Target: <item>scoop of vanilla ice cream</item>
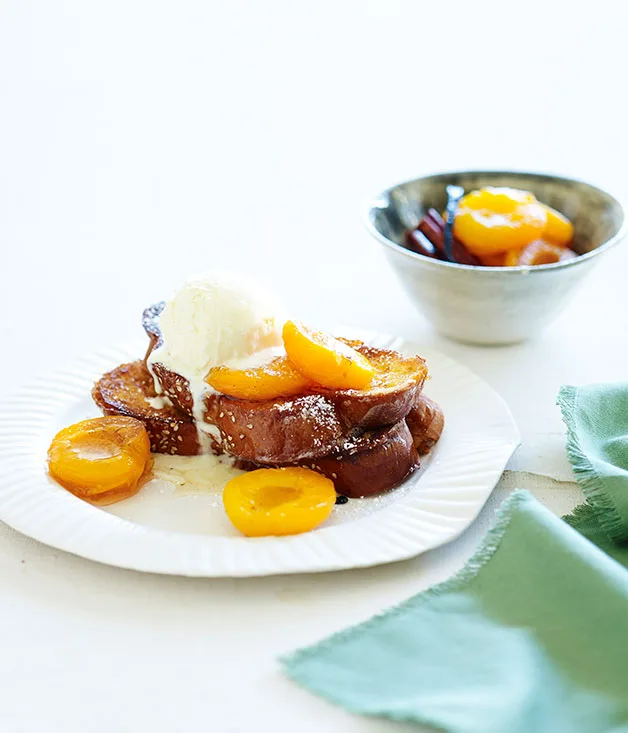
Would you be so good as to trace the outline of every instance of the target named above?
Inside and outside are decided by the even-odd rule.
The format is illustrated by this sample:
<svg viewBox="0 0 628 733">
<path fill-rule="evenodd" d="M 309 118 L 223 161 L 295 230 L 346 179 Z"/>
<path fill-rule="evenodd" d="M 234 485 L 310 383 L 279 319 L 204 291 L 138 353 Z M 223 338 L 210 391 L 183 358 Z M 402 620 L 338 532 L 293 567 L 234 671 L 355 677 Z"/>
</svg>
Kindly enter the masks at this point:
<svg viewBox="0 0 628 733">
<path fill-rule="evenodd" d="M 162 363 L 170 369 L 187 377 L 204 377 L 211 367 L 245 359 L 257 353 L 281 344 L 281 330 L 284 322 L 283 309 L 277 300 L 261 288 L 255 280 L 241 274 L 222 271 L 213 271 L 193 277 L 181 287 L 167 303 L 160 317 L 163 345 L 152 354 L 151 361 Z"/>
</svg>

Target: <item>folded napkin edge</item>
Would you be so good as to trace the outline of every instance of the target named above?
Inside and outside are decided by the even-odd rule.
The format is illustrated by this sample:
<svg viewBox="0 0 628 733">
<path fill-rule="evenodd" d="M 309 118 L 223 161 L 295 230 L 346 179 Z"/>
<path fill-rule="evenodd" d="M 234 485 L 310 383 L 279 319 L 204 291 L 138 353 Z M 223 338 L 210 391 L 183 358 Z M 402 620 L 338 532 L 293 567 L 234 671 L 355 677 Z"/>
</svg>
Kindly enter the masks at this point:
<svg viewBox="0 0 628 733">
<path fill-rule="evenodd" d="M 296 666 L 310 656 L 358 634 L 365 633 L 385 618 L 408 611 L 436 596 L 456 591 L 472 580 L 491 559 L 498 549 L 511 520 L 513 513 L 518 506 L 535 498 L 528 490 L 515 489 L 504 501 L 497 511 L 492 525 L 477 548 L 462 568 L 449 578 L 414 595 L 396 605 L 392 606 L 365 620 L 336 632 L 320 641 L 280 656 L 279 661 L 288 676 L 297 682 L 307 682 L 307 686 L 313 688 L 312 682 L 306 679 L 308 675 L 300 676 Z M 319 690 L 319 694 L 331 700 L 328 691 Z"/>
<path fill-rule="evenodd" d="M 562 418 L 567 430 L 567 454 L 579 486 L 593 510 L 601 527 L 614 542 L 626 541 L 626 527 L 613 499 L 605 489 L 603 482 L 581 447 L 580 442 L 576 429 L 576 419 L 578 392 L 578 388 L 572 385 L 564 385 L 560 388 L 557 400 L 557 404 L 561 411 Z M 565 518 L 570 525 L 578 519 L 579 506 L 576 510 Z"/>
<path fill-rule="evenodd" d="M 419 711 L 407 711 L 400 709 L 395 710 L 388 707 L 380 708 L 374 705 L 367 709 L 363 701 L 355 701 L 335 692 L 324 685 L 319 685 L 315 679 L 309 677 L 307 673 L 295 673 L 291 670 L 285 669 L 287 676 L 295 682 L 327 702 L 337 706 L 349 713 L 369 717 L 387 718 L 398 723 L 417 723 L 421 726 L 429 728 L 430 733 L 449 733 L 449 729 L 443 728 L 436 719 Z"/>
</svg>

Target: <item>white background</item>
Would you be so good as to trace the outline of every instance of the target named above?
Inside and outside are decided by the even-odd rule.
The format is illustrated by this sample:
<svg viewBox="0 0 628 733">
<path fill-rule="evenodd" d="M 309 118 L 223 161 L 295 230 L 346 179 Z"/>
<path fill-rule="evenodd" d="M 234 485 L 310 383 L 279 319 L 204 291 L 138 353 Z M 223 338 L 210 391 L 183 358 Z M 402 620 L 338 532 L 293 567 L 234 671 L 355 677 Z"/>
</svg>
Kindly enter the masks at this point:
<svg viewBox="0 0 628 733">
<path fill-rule="evenodd" d="M 359 220 L 363 199 L 397 180 L 452 168 L 517 168 L 556 172 L 589 180 L 626 196 L 626 90 L 628 13 L 616 2 L 445 3 L 404 0 L 301 2 L 181 2 L 0 0 L 0 397 L 39 373 L 92 349 L 138 336 L 142 308 L 167 295 L 186 275 L 214 267 L 239 268 L 263 277 L 295 314 L 315 324 L 343 323 L 393 332 L 443 350 L 478 372 L 508 400 L 525 441 L 485 513 L 457 543 L 421 558 L 381 568 L 316 576 L 214 581 L 162 578 L 102 567 L 41 546 L 0 526 L 0 728 L 4 733 L 207 730 L 212 731 L 401 731 L 403 726 L 353 717 L 316 699 L 280 677 L 275 656 L 363 618 L 448 575 L 463 563 L 489 522 L 493 508 L 514 484 L 528 486 L 556 511 L 565 511 L 578 499 L 565 458 L 561 423 L 553 402 L 560 383 L 626 378 L 626 250 L 620 247 L 601 264 L 569 311 L 531 344 L 501 349 L 476 349 L 442 341 L 412 308 Z"/>
</svg>

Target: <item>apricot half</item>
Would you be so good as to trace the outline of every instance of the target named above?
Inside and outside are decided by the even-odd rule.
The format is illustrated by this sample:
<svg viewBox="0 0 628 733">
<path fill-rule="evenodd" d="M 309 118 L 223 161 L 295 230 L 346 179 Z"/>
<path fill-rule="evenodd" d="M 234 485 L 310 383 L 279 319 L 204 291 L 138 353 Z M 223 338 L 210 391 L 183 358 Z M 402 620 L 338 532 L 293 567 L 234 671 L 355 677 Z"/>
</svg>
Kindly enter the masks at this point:
<svg viewBox="0 0 628 733">
<path fill-rule="evenodd" d="M 542 240 L 536 240 L 530 244 L 519 253 L 508 253 L 506 262 L 507 266 L 533 266 L 553 264 L 573 259 L 577 256 L 575 252 L 564 246 L 560 246 L 553 243 Z"/>
<path fill-rule="evenodd" d="M 233 478 L 226 485 L 223 492 L 223 505 L 230 520 L 239 531 L 250 537 L 289 535 L 310 531 L 327 519 L 331 513 L 336 499 L 336 494 L 333 482 L 316 472 L 304 467 L 258 469 Z"/>
<path fill-rule="evenodd" d="M 497 254 L 489 254 L 481 256 L 480 259 L 481 264 L 486 267 L 501 267 L 505 266 L 507 256 L 511 253 L 501 252 Z M 519 250 L 511 250 L 511 252 L 519 253 Z"/>
<path fill-rule="evenodd" d="M 533 194 L 516 189 L 487 187 L 470 193 L 462 198 L 454 222 L 454 235 L 474 254 L 479 257 L 496 254 L 514 249 L 521 249 L 531 242 L 539 238 L 546 226 L 547 220 L 546 208 L 537 202 Z"/>
<path fill-rule="evenodd" d="M 302 394 L 312 385 L 311 381 L 301 374 L 290 361 L 287 357 L 277 357 L 268 364 L 261 367 L 241 370 L 227 367 L 216 367 L 211 369 L 206 378 L 206 382 L 215 390 L 228 396 L 240 399 L 257 400 L 265 400 Z"/>
<path fill-rule="evenodd" d="M 78 497 L 94 504 L 106 505 L 134 495 L 141 486 L 141 479 L 146 476 L 152 465 L 149 437 L 143 423 L 133 418 L 122 416 L 107 416 L 85 420 L 63 429 L 54 437 L 48 451 L 49 475 L 69 491 Z"/>
<path fill-rule="evenodd" d="M 552 208 L 546 205 L 542 205 L 546 212 L 546 225 L 542 235 L 544 239 L 554 244 L 566 247 L 570 245 L 574 236 L 574 226 L 564 215 Z"/>
<path fill-rule="evenodd" d="M 375 369 L 368 359 L 347 344 L 324 333 L 312 330 L 302 324 L 287 320 L 282 332 L 285 349 L 289 359 L 303 375 L 329 389 L 365 389 L 371 382 L 375 373 Z"/>
</svg>

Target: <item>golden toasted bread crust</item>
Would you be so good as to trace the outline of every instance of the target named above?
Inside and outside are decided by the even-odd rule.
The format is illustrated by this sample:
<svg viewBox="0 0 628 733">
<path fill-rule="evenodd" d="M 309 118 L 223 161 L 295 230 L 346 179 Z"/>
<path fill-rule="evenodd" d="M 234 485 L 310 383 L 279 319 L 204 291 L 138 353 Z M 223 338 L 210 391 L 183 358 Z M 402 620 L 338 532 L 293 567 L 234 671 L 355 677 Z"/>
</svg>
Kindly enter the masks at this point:
<svg viewBox="0 0 628 733">
<path fill-rule="evenodd" d="M 358 341 L 340 338 L 346 343 L 366 357 L 376 367 L 376 373 L 372 383 L 367 390 L 319 390 L 334 402 L 344 422 L 348 425 L 366 429 L 395 424 L 406 416 L 420 394 L 428 374 L 425 362 L 420 356 L 405 357 L 397 352 L 373 347 Z"/>
</svg>

